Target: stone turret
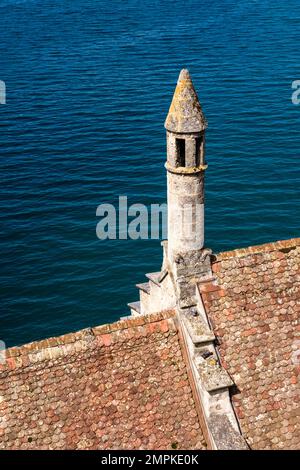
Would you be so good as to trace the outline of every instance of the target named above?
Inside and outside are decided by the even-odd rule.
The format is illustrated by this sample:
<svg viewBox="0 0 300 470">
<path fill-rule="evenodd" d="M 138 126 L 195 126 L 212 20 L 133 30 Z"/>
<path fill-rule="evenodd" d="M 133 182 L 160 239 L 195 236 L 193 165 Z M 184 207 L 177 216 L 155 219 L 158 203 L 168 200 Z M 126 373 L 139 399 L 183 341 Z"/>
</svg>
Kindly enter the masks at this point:
<svg viewBox="0 0 300 470">
<path fill-rule="evenodd" d="M 167 139 L 167 160 L 166 164 L 168 193 L 168 240 L 163 241 L 163 262 L 160 272 L 147 274 L 149 282 L 137 285 L 140 291 L 140 301 L 129 304 L 133 315 L 151 313 L 162 310 L 176 307 L 186 309 L 191 308 L 197 305 L 196 284 L 211 278 L 211 250 L 204 248 L 204 173 L 207 166 L 205 162 L 205 132 L 207 125 L 201 106 L 188 71 L 184 68 L 180 73 L 171 105 L 165 123 Z"/>
<path fill-rule="evenodd" d="M 167 134 L 167 160 L 166 164 L 168 183 L 168 258 L 171 264 L 180 256 L 203 249 L 204 243 L 204 171 L 207 167 L 205 160 L 205 131 L 208 126 L 190 76 L 188 70 L 183 69 L 180 73 L 174 95 L 165 123 Z"/>
</svg>

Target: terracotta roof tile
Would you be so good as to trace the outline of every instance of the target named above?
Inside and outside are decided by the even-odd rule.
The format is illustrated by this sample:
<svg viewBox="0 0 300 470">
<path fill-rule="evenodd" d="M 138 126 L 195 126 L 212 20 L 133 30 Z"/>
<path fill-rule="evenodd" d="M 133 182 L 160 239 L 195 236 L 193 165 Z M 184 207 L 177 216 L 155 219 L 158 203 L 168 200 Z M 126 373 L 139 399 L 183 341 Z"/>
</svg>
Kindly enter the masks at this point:
<svg viewBox="0 0 300 470">
<path fill-rule="evenodd" d="M 136 318 L 94 328 L 7 350 L 7 360 L 0 373 L 0 448 L 5 449 L 170 449 L 175 445 L 180 449 L 204 449 L 205 445 L 187 372 L 172 311 L 168 311 L 146 317 Z"/>
<path fill-rule="evenodd" d="M 199 286 L 206 310 L 219 342 L 219 350 L 222 362 L 236 385 L 232 398 L 242 431 L 250 446 L 255 449 L 300 449 L 300 408 L 299 404 L 300 356 L 300 239 L 294 239 L 218 254 L 212 268 L 216 280 L 207 285 Z"/>
</svg>

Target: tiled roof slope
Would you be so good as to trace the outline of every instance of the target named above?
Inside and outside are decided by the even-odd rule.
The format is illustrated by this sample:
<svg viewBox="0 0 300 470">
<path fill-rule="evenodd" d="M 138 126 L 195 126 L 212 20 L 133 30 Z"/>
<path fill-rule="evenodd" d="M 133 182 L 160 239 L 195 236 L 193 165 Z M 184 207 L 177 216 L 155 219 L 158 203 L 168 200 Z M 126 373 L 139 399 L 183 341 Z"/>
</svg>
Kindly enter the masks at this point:
<svg viewBox="0 0 300 470">
<path fill-rule="evenodd" d="M 300 449 L 300 403 L 299 399 L 300 341 L 300 238 L 218 254 L 212 266 L 216 281 L 200 285 L 200 290 L 206 311 L 219 341 L 219 351 L 223 365 L 228 371 L 236 385 L 232 398 L 244 437 L 253 449 Z"/>
<path fill-rule="evenodd" d="M 174 447 L 181 449 L 204 449 L 205 445 L 182 351 L 173 312 L 168 311 L 146 317 L 126 320 L 31 344 L 7 350 L 7 362 L 0 366 L 0 448 L 5 449 L 170 449 Z"/>
</svg>

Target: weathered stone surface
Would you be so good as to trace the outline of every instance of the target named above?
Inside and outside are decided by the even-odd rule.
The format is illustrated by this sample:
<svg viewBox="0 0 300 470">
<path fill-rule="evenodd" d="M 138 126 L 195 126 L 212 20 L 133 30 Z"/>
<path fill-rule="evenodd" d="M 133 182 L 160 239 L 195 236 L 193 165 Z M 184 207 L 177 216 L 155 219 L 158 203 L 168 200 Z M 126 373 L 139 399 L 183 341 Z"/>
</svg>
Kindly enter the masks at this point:
<svg viewBox="0 0 300 470">
<path fill-rule="evenodd" d="M 159 286 L 160 286 L 160 280 L 161 272 L 159 271 L 160 272 L 151 273 L 147 273 L 146 276 L 150 281 Z"/>
<path fill-rule="evenodd" d="M 209 419 L 209 427 L 218 450 L 248 450 L 249 448 L 240 433 L 239 433 L 234 429 L 229 420 L 225 415 L 212 414 Z"/>
<path fill-rule="evenodd" d="M 196 305 L 197 302 L 196 297 L 196 287 L 197 283 L 212 277 L 210 260 L 211 250 L 207 249 L 201 250 L 194 250 L 187 253 L 177 253 L 173 263 L 168 263 L 176 284 L 176 289 L 178 300 L 178 304 L 180 308 L 184 308 Z"/>
<path fill-rule="evenodd" d="M 182 311 L 182 319 L 193 342 L 195 344 L 212 341 L 215 339 L 215 336 L 201 318 L 199 314 L 195 316 L 192 308 L 189 308 Z"/>
<path fill-rule="evenodd" d="M 204 242 L 204 190 L 202 182 L 202 175 L 189 175 L 173 174 L 168 171 L 167 177 L 168 183 L 168 247 L 170 260 L 178 253 L 187 253 L 202 249 Z"/>
<path fill-rule="evenodd" d="M 174 261 L 174 272 L 177 278 L 184 277 L 189 278 L 193 278 L 197 279 L 200 283 L 202 279 L 206 279 L 208 277 L 212 277 L 211 264 L 210 257 L 211 259 L 212 250 L 204 248 L 200 250 L 193 250 L 188 253 L 178 253 Z"/>
<path fill-rule="evenodd" d="M 141 290 L 147 294 L 150 294 L 150 287 L 149 282 L 144 282 L 146 283 L 141 283 L 136 285 L 137 288 Z"/>
<path fill-rule="evenodd" d="M 132 311 L 136 313 L 136 314 L 140 314 L 141 312 L 141 308 L 140 301 L 136 301 L 134 302 L 128 303 L 128 306 L 131 310 Z"/>
<path fill-rule="evenodd" d="M 199 99 L 195 90 L 188 70 L 183 69 L 180 73 L 168 115 L 165 122 L 165 128 L 170 131 L 180 133 L 189 133 L 202 131 L 207 128 L 207 123 L 200 105 Z"/>
<path fill-rule="evenodd" d="M 210 392 L 221 389 L 229 387 L 233 385 L 233 383 L 228 374 L 219 364 L 217 360 L 213 356 L 205 359 L 198 357 L 198 370 L 202 383 L 207 391 Z"/>
<path fill-rule="evenodd" d="M 180 307 L 181 308 L 185 308 L 196 305 L 196 302 L 197 304 L 195 293 L 196 295 L 196 284 L 188 279 L 182 277 L 176 280 L 177 293 L 178 299 L 178 303 Z"/>
</svg>

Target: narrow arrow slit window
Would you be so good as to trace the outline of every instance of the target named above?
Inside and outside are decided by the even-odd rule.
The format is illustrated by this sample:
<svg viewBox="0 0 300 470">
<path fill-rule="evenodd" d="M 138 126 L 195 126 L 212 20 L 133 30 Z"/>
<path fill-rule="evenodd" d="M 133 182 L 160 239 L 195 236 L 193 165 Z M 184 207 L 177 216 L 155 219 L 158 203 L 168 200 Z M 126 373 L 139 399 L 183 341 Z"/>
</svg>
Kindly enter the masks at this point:
<svg viewBox="0 0 300 470">
<path fill-rule="evenodd" d="M 176 149 L 177 157 L 176 162 L 178 167 L 185 167 L 185 158 L 186 160 L 185 151 L 185 139 L 176 139 Z"/>
</svg>

